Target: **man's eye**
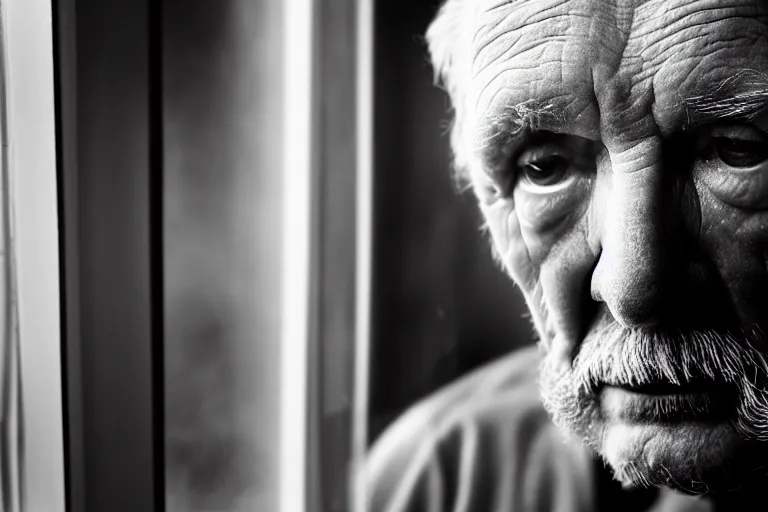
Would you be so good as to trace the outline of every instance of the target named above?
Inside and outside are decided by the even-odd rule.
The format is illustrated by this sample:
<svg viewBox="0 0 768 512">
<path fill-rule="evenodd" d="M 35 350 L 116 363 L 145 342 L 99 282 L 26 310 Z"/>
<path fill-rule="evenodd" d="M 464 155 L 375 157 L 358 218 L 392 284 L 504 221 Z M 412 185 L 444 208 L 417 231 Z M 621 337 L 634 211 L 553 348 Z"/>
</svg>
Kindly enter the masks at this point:
<svg viewBox="0 0 768 512">
<path fill-rule="evenodd" d="M 707 133 L 702 134 L 700 156 L 694 164 L 693 172 L 719 199 L 733 206 L 745 209 L 764 209 L 768 207 L 768 135 L 760 129 L 750 124 L 728 124 L 711 127 Z"/>
<path fill-rule="evenodd" d="M 550 155 L 536 159 L 531 160 L 521 165 L 521 171 L 525 174 L 525 178 L 533 184 L 541 186 L 547 186 L 555 184 L 563 180 L 568 170 L 569 163 L 564 157 L 557 155 Z"/>
<path fill-rule="evenodd" d="M 752 167 L 768 160 L 768 149 L 765 141 L 760 141 L 740 139 L 725 137 L 713 137 L 712 142 L 712 146 L 713 152 L 722 162 L 731 167 L 738 168 L 747 168 Z"/>
<path fill-rule="evenodd" d="M 513 166 L 514 172 L 508 173 L 512 177 L 515 214 L 518 219 L 527 229 L 535 231 L 544 231 L 563 226 L 563 222 L 575 219 L 571 214 L 582 211 L 581 207 L 588 204 L 588 198 L 596 173 L 597 156 L 603 145 L 596 141 L 572 135 L 545 133 L 531 135 L 526 145 L 514 154 Z"/>
</svg>

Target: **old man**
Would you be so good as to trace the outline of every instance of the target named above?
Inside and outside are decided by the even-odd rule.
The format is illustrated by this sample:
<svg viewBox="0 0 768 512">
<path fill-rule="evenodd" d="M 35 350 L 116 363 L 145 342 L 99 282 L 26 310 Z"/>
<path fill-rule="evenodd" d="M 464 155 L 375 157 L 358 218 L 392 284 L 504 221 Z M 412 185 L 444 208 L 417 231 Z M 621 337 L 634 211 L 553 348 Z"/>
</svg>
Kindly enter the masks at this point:
<svg viewBox="0 0 768 512">
<path fill-rule="evenodd" d="M 768 96 L 768 0 L 446 0 L 426 36 L 435 69 L 449 95 L 455 118 L 451 139 L 457 172 L 474 190 L 499 262 L 525 295 L 539 339 L 538 349 L 515 353 L 468 376 L 411 409 L 374 445 L 367 470 L 369 504 L 374 511 L 447 511 L 738 510 L 763 510 L 761 491 L 768 483 Z"/>
</svg>

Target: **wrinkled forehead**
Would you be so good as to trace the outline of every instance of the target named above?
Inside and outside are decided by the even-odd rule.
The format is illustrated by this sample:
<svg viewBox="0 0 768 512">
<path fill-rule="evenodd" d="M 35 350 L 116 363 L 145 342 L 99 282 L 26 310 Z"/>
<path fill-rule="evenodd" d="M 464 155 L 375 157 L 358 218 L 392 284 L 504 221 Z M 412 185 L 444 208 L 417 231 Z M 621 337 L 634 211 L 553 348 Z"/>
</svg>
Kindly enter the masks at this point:
<svg viewBox="0 0 768 512">
<path fill-rule="evenodd" d="M 752 77 L 768 72 L 768 0 L 479 0 L 467 20 L 471 27 L 466 105 L 472 120 L 479 125 L 509 114 L 523 115 L 530 111 L 543 112 L 538 118 L 544 129 L 550 124 L 555 128 L 594 138 L 616 135 L 633 137 L 649 130 L 673 131 L 686 115 L 682 99 L 708 94 L 748 70 Z"/>
</svg>

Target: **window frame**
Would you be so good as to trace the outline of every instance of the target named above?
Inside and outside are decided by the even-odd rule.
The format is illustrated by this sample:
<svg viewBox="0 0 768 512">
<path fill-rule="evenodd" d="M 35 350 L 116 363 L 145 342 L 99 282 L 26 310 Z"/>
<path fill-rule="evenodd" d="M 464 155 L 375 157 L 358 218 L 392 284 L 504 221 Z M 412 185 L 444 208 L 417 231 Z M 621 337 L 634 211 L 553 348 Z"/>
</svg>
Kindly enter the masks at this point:
<svg viewBox="0 0 768 512">
<path fill-rule="evenodd" d="M 52 0 L 56 81 L 56 106 L 62 317 L 61 326 L 65 396 L 66 493 L 67 511 L 164 511 L 163 397 L 162 322 L 162 133 L 160 101 L 161 69 L 159 45 L 160 3 L 123 0 Z"/>
</svg>

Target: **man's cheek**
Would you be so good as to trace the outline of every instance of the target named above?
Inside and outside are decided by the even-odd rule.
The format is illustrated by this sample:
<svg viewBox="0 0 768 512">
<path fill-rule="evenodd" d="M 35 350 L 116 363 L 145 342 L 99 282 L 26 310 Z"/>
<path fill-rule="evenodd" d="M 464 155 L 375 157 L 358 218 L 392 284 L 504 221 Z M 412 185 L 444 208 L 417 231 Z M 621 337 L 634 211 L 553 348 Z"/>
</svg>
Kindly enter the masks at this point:
<svg viewBox="0 0 768 512">
<path fill-rule="evenodd" d="M 546 313 L 547 337 L 551 338 L 554 349 L 558 351 L 561 357 L 570 358 L 581 341 L 586 327 L 592 320 L 596 312 L 596 303 L 591 300 L 590 287 L 592 270 L 598 257 L 589 244 L 586 222 L 583 218 L 579 223 L 561 235 L 557 242 L 549 248 L 546 258 L 539 267 L 539 280 L 541 291 L 543 308 Z"/>
<path fill-rule="evenodd" d="M 521 225 L 517 211 L 513 208 L 510 200 L 489 205 L 480 205 L 492 237 L 495 248 L 507 271 L 520 288 L 524 296 L 536 329 L 545 345 L 549 345 L 552 337 L 546 308 L 540 278 L 540 267 L 531 258 L 529 247 L 523 234 L 524 229 Z"/>
<path fill-rule="evenodd" d="M 538 271 L 531 258 L 530 253 L 523 236 L 517 210 L 512 205 L 511 201 L 505 200 L 500 200 L 488 205 L 481 204 L 481 209 L 491 234 L 494 246 L 506 270 L 526 295 L 532 290 L 538 278 Z"/>
<path fill-rule="evenodd" d="M 768 326 L 768 319 L 765 314 L 768 303 L 768 210 L 747 210 L 727 204 L 721 200 L 698 179 L 696 185 L 700 204 L 701 222 L 699 232 L 694 234 L 703 258 L 714 268 L 713 274 L 706 284 L 727 301 L 725 315 L 735 314 L 740 324 L 745 327 L 757 323 L 764 327 Z"/>
<path fill-rule="evenodd" d="M 514 202 L 521 229 L 521 236 L 528 249 L 533 264 L 538 267 L 547 259 L 554 246 L 569 236 L 571 232 L 580 225 L 590 204 L 591 191 L 594 185 L 594 177 L 588 172 L 575 171 L 568 179 L 554 186 L 547 187 L 521 186 L 514 191 Z"/>
<path fill-rule="evenodd" d="M 737 320 L 745 327 L 756 325 L 768 329 L 768 319 L 765 312 L 768 308 L 768 228 L 768 212 L 751 212 L 735 211 L 729 207 L 720 207 L 717 212 L 718 221 L 714 219 L 715 214 L 705 210 L 701 236 L 703 246 L 717 270 L 718 277 Z"/>
</svg>

